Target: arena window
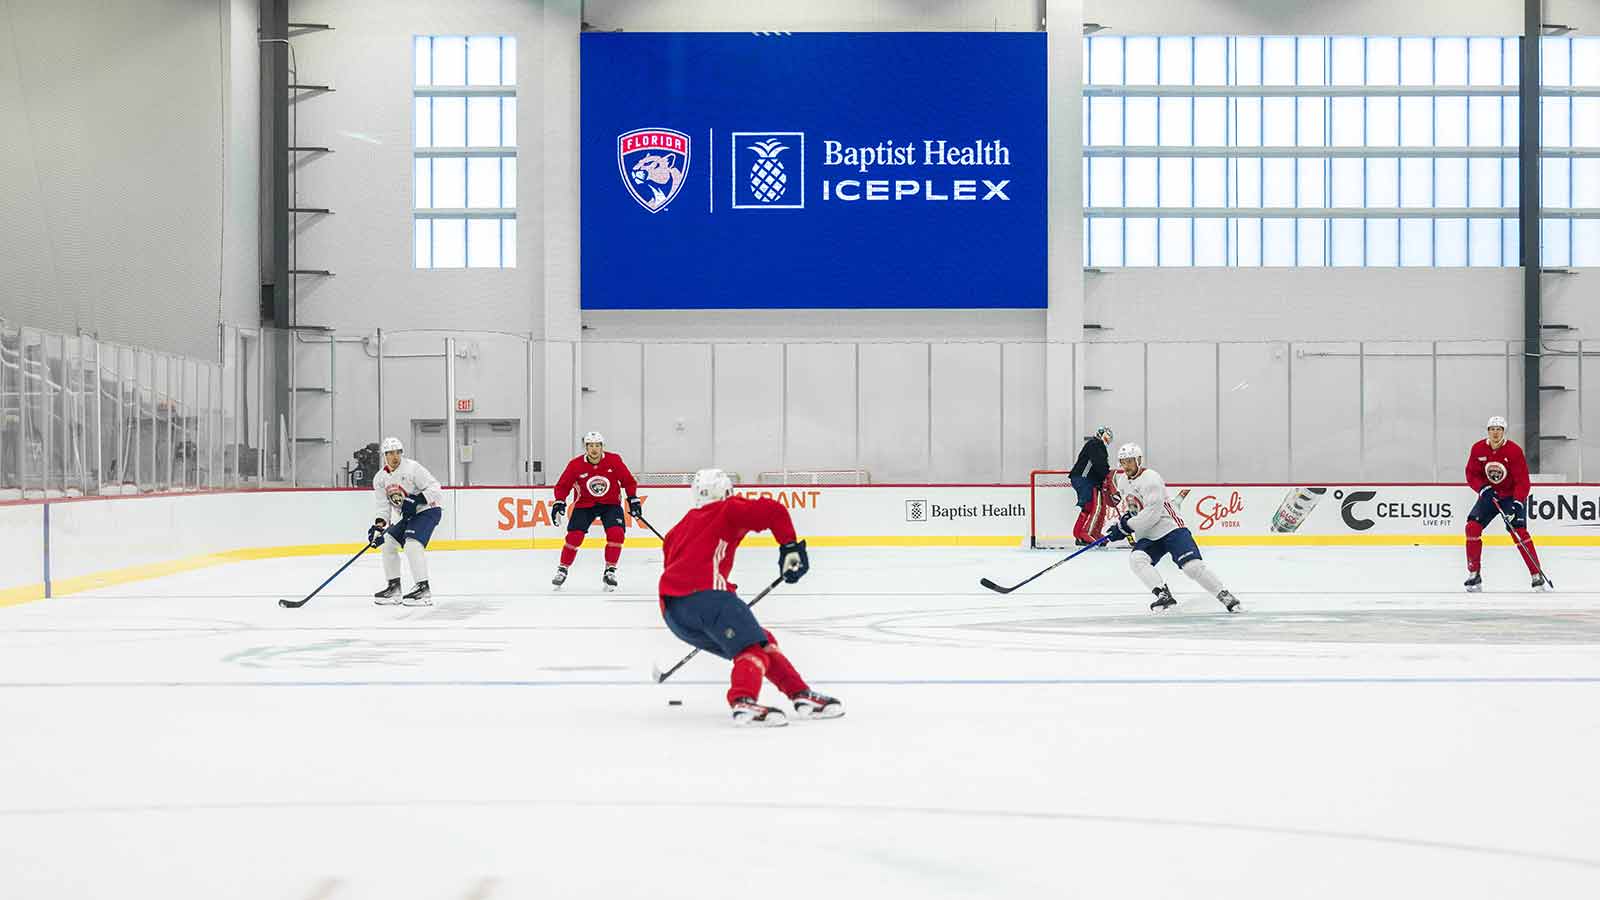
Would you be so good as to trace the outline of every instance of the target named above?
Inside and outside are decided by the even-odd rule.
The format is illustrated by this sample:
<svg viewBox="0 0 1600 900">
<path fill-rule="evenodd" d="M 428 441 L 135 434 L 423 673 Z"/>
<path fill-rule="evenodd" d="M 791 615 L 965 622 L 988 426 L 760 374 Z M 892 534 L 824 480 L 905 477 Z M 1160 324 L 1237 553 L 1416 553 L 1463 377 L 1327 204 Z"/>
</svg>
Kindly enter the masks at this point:
<svg viewBox="0 0 1600 900">
<path fill-rule="evenodd" d="M 1517 171 L 1518 44 L 1513 37 L 1093 36 L 1085 38 L 1083 126 L 1086 266 L 1518 266 Z M 1543 256 L 1545 266 L 1600 266 L 1600 38 L 1545 37 L 1543 48 Z"/>
<path fill-rule="evenodd" d="M 516 261 L 516 187 L 517 151 L 516 40 L 512 36 L 417 36 L 414 40 L 414 195 L 415 267 L 421 269 L 466 268 L 514 268 Z"/>
</svg>

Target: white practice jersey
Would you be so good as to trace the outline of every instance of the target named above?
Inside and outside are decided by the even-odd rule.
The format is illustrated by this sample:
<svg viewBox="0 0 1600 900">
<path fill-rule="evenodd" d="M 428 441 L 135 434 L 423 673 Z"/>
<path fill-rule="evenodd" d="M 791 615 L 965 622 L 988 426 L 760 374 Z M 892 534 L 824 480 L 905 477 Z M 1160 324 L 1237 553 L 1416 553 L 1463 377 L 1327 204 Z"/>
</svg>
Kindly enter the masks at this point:
<svg viewBox="0 0 1600 900">
<path fill-rule="evenodd" d="M 410 458 L 402 458 L 398 467 L 393 472 L 384 467 L 374 477 L 373 483 L 379 518 L 388 518 L 391 511 L 395 509 L 388 500 L 388 489 L 391 484 L 399 485 L 409 497 L 421 493 L 426 503 L 419 504 L 418 511 L 442 506 L 442 490 L 439 481 L 421 464 Z"/>
<path fill-rule="evenodd" d="M 1136 540 L 1158 540 L 1185 525 L 1168 499 L 1164 479 L 1152 469 L 1141 469 L 1132 479 L 1120 471 L 1116 475 L 1117 488 L 1122 497 L 1122 505 L 1125 513 L 1133 513 L 1129 525 Z"/>
</svg>

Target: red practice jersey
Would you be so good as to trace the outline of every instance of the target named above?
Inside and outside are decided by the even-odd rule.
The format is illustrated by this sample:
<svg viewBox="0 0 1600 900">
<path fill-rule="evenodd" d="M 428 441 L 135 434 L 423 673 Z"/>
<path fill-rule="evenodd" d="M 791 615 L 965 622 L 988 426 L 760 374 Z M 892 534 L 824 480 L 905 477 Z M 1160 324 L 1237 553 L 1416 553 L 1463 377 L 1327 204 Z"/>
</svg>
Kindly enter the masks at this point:
<svg viewBox="0 0 1600 900">
<path fill-rule="evenodd" d="M 1498 497 L 1526 501 L 1531 489 L 1531 481 L 1528 467 L 1522 448 L 1508 438 L 1498 449 L 1492 449 L 1487 440 L 1478 440 L 1471 449 L 1465 471 L 1467 484 L 1476 492 L 1491 484 L 1485 470 L 1487 463 L 1497 461 L 1505 465 L 1506 475 L 1494 488 Z"/>
<path fill-rule="evenodd" d="M 556 483 L 555 494 L 557 500 L 565 500 L 576 486 L 580 494 L 573 505 L 575 509 L 603 505 L 621 505 L 621 496 L 634 496 L 637 492 L 636 480 L 620 456 L 606 452 L 598 463 L 590 464 L 582 454 L 570 461 Z"/>
<path fill-rule="evenodd" d="M 658 585 L 661 598 L 681 597 L 703 590 L 737 590 L 737 586 L 728 581 L 737 548 L 748 532 L 769 530 L 780 545 L 795 542 L 796 535 L 788 509 L 769 498 L 754 499 L 732 496 L 724 500 L 710 503 L 690 511 L 666 535 L 663 549 L 664 570 Z"/>
</svg>

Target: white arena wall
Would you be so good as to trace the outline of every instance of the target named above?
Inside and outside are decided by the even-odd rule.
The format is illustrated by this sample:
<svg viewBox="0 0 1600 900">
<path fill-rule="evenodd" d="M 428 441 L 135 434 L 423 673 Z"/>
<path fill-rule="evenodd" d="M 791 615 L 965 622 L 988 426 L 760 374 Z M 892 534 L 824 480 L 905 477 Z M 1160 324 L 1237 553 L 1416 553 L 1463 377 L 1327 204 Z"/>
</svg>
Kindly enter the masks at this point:
<svg viewBox="0 0 1600 900">
<path fill-rule="evenodd" d="M 337 213 L 304 220 L 297 238 L 301 261 L 339 274 L 301 282 L 299 322 L 331 327 L 342 337 L 431 328 L 478 332 L 457 376 L 485 418 L 518 418 L 546 472 L 574 453 L 577 436 L 592 427 L 617 434 L 615 449 L 653 470 L 843 467 L 858 462 L 880 480 L 1021 480 L 1031 467 L 1069 465 L 1083 434 L 1104 420 L 1146 445 L 1175 479 L 1442 478 L 1491 412 L 1522 422 L 1520 366 L 1507 393 L 1494 360 L 1447 364 L 1439 383 L 1464 393 L 1427 435 L 1412 427 L 1429 378 L 1407 362 L 1372 364 L 1363 385 L 1373 417 L 1369 459 L 1349 445 L 1362 398 L 1350 381 L 1295 377 L 1295 420 L 1235 416 L 1212 403 L 1218 384 L 1176 401 L 1165 386 L 1193 374 L 1194 347 L 1156 354 L 1147 373 L 1126 348 L 1142 342 L 1521 341 L 1523 330 L 1518 269 L 1114 269 L 1084 274 L 1080 237 L 1081 21 L 1097 22 L 1114 34 L 1509 34 L 1521 27 L 1517 4 L 1486 0 L 1290 5 L 1262 0 L 961 0 L 821 0 L 807 4 L 766 0 L 492 0 L 447 4 L 418 0 L 295 0 L 293 18 L 337 28 L 295 39 L 302 80 L 338 88 L 297 105 L 302 141 L 336 149 L 297 168 L 302 201 Z M 1050 22 L 1052 197 L 1048 309 L 983 312 L 928 310 L 597 312 L 579 305 L 579 28 L 634 31 L 1030 30 Z M 0 168 L 0 221 L 18 223 L 15 252 L 0 251 L 1 314 L 32 326 L 93 330 L 105 338 L 212 357 L 216 322 L 253 327 L 257 260 L 254 201 L 256 68 L 251 4 L 197 5 L 163 1 L 132 43 L 143 60 L 166 44 L 141 40 L 150 34 L 203 36 L 219 53 L 181 55 L 188 82 L 214 86 L 220 58 L 227 90 L 195 100 L 199 114 L 174 133 L 164 121 L 140 122 L 185 146 L 155 169 L 204 175 L 204 188 L 183 222 L 91 216 L 44 216 L 83 202 L 54 172 L 77 157 L 21 147 L 30 129 L 0 130 L 27 164 Z M 420 271 L 411 267 L 411 35 L 506 32 L 519 38 L 519 262 L 513 270 Z M 396 337 L 390 352 L 415 356 L 390 370 L 384 421 L 378 422 L 370 361 L 351 343 L 331 368 L 325 347 L 303 346 L 295 360 L 300 385 L 339 384 L 333 407 L 303 395 L 297 434 L 320 435 L 337 419 L 338 445 L 304 451 L 319 474 L 345 463 L 351 450 L 386 433 L 407 434 L 412 418 L 440 418 L 446 401 L 438 361 L 442 332 Z M 0 55 L 0 124 L 62 99 L 39 94 L 39 73 L 83 61 L 47 42 Z M 129 235 L 162 235 L 154 269 L 182 272 L 154 298 L 143 279 L 107 287 L 102 275 L 123 270 L 79 261 L 82 247 L 124 247 Z M 1546 278 L 1545 320 L 1573 327 L 1564 337 L 1600 334 L 1591 272 Z M 97 4 L 68 0 L 0 14 L 20 34 L 47 7 L 88 52 L 107 32 Z M 1543 430 L 1575 437 L 1600 411 L 1600 391 L 1547 395 Z M 1544 443 L 1543 471 L 1578 479 L 1600 456 L 1600 441 Z M 49 272 L 46 223 L 60 219 L 88 234 L 116 230 L 117 242 L 66 240 L 69 253 Z M 1598 0 L 1550 0 L 1546 17 L 1592 34 L 1600 28 Z M 772 396 L 780 380 L 812 392 L 787 411 L 806 428 L 779 428 Z M 1075 372 L 1064 346 L 1079 341 L 1126 343 L 1089 353 Z M 851 407 L 852 390 L 887 396 L 885 416 Z M 1547 383 L 1575 384 L 1572 359 L 1547 359 Z M 920 406 L 898 401 L 928 380 L 951 389 Z M 1265 348 L 1259 367 L 1274 392 L 1287 375 Z M 855 341 L 870 341 L 857 376 L 838 360 Z M 82 99 L 89 113 L 128 106 L 116 92 Z M 1246 396 L 1226 353 L 1220 389 Z M 105 209 L 124 215 L 137 193 L 111 192 Z M 730 399 L 713 414 L 698 399 L 716 391 Z M 1154 404 L 1148 421 L 1129 412 L 1147 393 Z M 932 446 L 901 454 L 905 434 Z M 686 410 L 667 413 L 660 397 L 680 398 Z M 897 363 L 923 347 L 921 365 Z M 225 147 L 215 131 L 231 121 Z"/>
<path fill-rule="evenodd" d="M 373 496 L 367 490 L 285 490 L 92 498 L 0 505 L 0 537 L 17 563 L 0 572 L 0 606 L 65 595 L 235 561 L 309 555 L 341 556 L 359 550 L 362 533 L 372 514 Z M 1460 484 L 1322 484 L 1328 491 L 1292 534 L 1273 531 L 1273 516 L 1286 496 L 1300 487 L 1292 484 L 1173 485 L 1174 493 L 1186 489 L 1179 511 L 1204 546 L 1459 544 L 1474 494 Z M 813 547 L 1022 547 L 1030 531 L 1029 486 L 904 484 L 864 486 L 740 486 L 741 495 L 773 497 L 790 509 L 799 532 Z M 523 487 L 447 489 L 444 520 L 435 535 L 432 550 L 555 550 L 564 536 L 549 524 L 550 491 Z M 1538 484 L 1531 504 L 1532 530 L 1544 546 L 1600 545 L 1600 484 Z M 689 507 L 687 488 L 658 487 L 641 490 L 647 518 L 659 528 L 669 528 Z M 1071 521 L 1071 491 L 1061 488 L 1040 496 L 1041 531 Z M 658 547 L 659 541 L 630 521 L 633 547 Z M 1505 545 L 1509 540 L 1493 528 L 1486 540 Z M 593 531 L 590 545 L 604 540 Z"/>
<path fill-rule="evenodd" d="M 1477 437 L 1491 412 L 1522 422 L 1520 366 L 1508 391 L 1492 359 L 1445 364 L 1437 442 L 1414 427 L 1431 376 L 1404 363 L 1375 363 L 1365 372 L 1372 454 L 1350 446 L 1362 400 L 1341 363 L 1335 380 L 1296 376 L 1292 453 L 1288 418 L 1218 413 L 1209 382 L 1200 397 L 1174 397 L 1168 385 L 1212 380 L 1210 366 L 1194 371 L 1194 347 L 1154 353 L 1149 377 L 1126 346 L 1092 351 L 1075 368 L 1065 345 L 1077 342 L 1420 342 L 1503 342 L 1522 340 L 1521 278 L 1517 269 L 1118 269 L 1084 273 L 1080 229 L 1081 20 L 1098 22 L 1114 33 L 1501 34 L 1520 28 L 1519 10 L 1500 2 L 1431 0 L 1402 8 L 1372 0 L 1298 8 L 1256 0 L 1100 2 L 839 0 L 800 4 L 763 0 L 597 0 L 524 4 L 496 0 L 446 6 L 414 0 L 303 0 L 294 15 L 338 27 L 299 44 L 306 78 L 340 88 L 301 109 L 301 125 L 340 150 L 302 171 L 302 187 L 340 212 L 300 235 L 303 257 L 327 261 L 341 276 L 306 286 L 301 317 L 346 335 L 425 327 L 527 332 L 534 341 L 533 455 L 549 470 L 574 453 L 578 434 L 597 427 L 636 468 L 675 472 L 713 463 L 735 470 L 865 467 L 876 480 L 1020 481 L 1030 468 L 1068 466 L 1086 432 L 1104 420 L 1167 459 L 1163 470 L 1183 479 L 1436 479 L 1454 472 L 1456 448 Z M 578 290 L 578 34 L 580 21 L 599 31 L 1032 30 L 1050 21 L 1052 184 L 1049 308 L 985 312 L 893 310 L 585 312 Z M 418 271 L 408 267 L 409 92 L 394 73 L 407 71 L 409 34 L 499 32 L 519 38 L 519 251 L 515 271 Z M 381 431 L 403 432 L 410 417 L 433 417 L 444 399 L 430 363 L 392 384 Z M 484 341 L 478 369 L 489 374 L 473 386 L 480 402 L 525 413 L 513 379 L 527 365 L 520 348 Z M 1548 279 L 1547 320 L 1574 326 L 1567 338 L 1600 332 L 1600 316 L 1578 277 Z M 1229 361 L 1266 355 L 1250 388 L 1275 391 L 1288 374 L 1269 350 L 1224 354 L 1223 391 L 1248 402 Z M 1578 404 L 1568 395 L 1546 398 L 1545 431 L 1578 434 Z M 1582 478 L 1575 443 L 1545 445 L 1544 471 Z M 376 420 L 368 397 L 341 390 L 337 419 L 351 424 Z M 1600 19 L 1600 2 L 1565 0 L 1559 21 L 1580 25 Z M 305 383 L 321 384 L 324 355 L 304 355 Z M 784 382 L 791 388 L 787 412 L 801 427 L 780 426 L 777 393 Z M 931 381 L 950 390 L 925 403 L 901 402 Z M 1551 360 L 1547 379 L 1571 384 L 1571 361 Z M 857 394 L 885 396 L 883 416 L 854 404 Z M 1149 420 L 1129 413 L 1148 391 L 1154 405 Z M 309 434 L 326 414 L 317 406 L 302 424 Z"/>
</svg>

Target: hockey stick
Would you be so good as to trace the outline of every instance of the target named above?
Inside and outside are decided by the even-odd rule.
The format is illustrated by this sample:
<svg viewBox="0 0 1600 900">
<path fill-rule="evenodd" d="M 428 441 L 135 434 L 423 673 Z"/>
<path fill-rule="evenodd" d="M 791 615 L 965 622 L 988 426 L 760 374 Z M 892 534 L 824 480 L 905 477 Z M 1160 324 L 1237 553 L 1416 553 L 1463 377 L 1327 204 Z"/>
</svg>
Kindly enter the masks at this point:
<svg viewBox="0 0 1600 900">
<path fill-rule="evenodd" d="M 1532 562 L 1537 575 L 1544 578 L 1546 585 L 1551 588 L 1555 588 L 1554 581 L 1542 570 L 1542 563 L 1531 553 L 1526 544 L 1517 534 L 1510 516 L 1501 505 L 1497 495 L 1494 499 L 1494 504 L 1514 543 L 1523 557 L 1525 562 Z"/>
<path fill-rule="evenodd" d="M 358 553 L 353 556 L 342 566 L 320 585 L 303 599 L 296 601 L 284 599 L 279 599 L 279 605 L 284 608 L 296 609 L 302 607 L 365 553 L 374 546 L 369 543 L 364 545 Z"/>
<path fill-rule="evenodd" d="M 1007 594 L 1016 590 L 1085 552 L 1107 543 L 1110 538 L 1109 533 L 1094 542 L 1080 548 L 1072 554 L 1057 561 L 1041 571 L 1011 587 L 1006 587 L 999 585 L 987 578 L 980 579 L 980 584 L 984 587 L 1002 594 Z"/>
<path fill-rule="evenodd" d="M 663 673 L 658 667 L 652 666 L 652 678 L 655 683 L 661 683 L 685 665 L 700 652 L 701 648 L 697 647 L 670 668 Z M 780 575 L 746 605 L 751 608 L 758 603 L 783 581 L 783 577 Z"/>
</svg>

